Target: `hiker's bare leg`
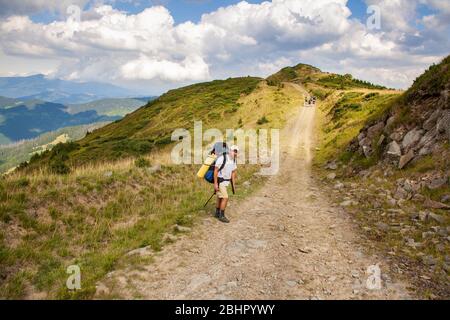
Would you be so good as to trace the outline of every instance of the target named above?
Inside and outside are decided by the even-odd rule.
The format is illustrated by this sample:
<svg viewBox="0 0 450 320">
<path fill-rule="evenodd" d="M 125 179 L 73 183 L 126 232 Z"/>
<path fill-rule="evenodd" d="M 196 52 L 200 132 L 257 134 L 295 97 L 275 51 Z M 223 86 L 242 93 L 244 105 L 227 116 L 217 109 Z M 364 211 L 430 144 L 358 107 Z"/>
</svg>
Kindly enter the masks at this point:
<svg viewBox="0 0 450 320">
<path fill-rule="evenodd" d="M 216 207 L 217 209 L 221 209 L 220 208 L 221 199 L 218 197 L 217 196 Z"/>
<path fill-rule="evenodd" d="M 220 210 L 222 210 L 222 211 L 226 209 L 227 204 L 228 200 L 228 198 L 222 198 L 220 202 Z"/>
</svg>

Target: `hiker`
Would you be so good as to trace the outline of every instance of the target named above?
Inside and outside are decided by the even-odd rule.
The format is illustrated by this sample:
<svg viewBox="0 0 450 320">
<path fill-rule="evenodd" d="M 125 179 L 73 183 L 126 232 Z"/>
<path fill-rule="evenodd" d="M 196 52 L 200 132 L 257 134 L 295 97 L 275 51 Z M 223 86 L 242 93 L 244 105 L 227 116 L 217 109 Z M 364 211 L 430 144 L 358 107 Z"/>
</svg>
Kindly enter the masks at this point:
<svg viewBox="0 0 450 320">
<path fill-rule="evenodd" d="M 225 210 L 227 206 L 229 197 L 227 189 L 231 182 L 233 189 L 236 181 L 236 169 L 237 171 L 236 158 L 239 151 L 238 146 L 233 145 L 229 150 L 229 152 L 222 155 L 218 157 L 215 163 L 214 176 L 214 188 L 217 196 L 216 209 L 215 216 L 222 222 L 227 223 L 231 222 L 225 217 Z"/>
</svg>

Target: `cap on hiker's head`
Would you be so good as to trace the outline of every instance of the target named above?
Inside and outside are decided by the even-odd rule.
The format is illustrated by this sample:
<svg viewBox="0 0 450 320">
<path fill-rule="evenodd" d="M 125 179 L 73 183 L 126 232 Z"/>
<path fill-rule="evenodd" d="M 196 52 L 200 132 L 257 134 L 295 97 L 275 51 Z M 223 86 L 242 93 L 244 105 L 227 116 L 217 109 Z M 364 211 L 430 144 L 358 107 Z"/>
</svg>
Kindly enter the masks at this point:
<svg viewBox="0 0 450 320">
<path fill-rule="evenodd" d="M 234 151 L 239 152 L 239 147 L 236 145 L 234 145 L 230 147 L 230 150 Z"/>
</svg>

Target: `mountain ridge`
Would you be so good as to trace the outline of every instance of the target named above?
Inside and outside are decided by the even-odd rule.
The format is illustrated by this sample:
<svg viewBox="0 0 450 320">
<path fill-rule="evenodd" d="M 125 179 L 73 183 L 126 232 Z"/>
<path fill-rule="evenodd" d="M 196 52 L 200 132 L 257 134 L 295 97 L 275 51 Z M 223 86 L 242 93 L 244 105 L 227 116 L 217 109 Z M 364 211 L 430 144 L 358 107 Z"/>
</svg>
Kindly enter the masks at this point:
<svg viewBox="0 0 450 320">
<path fill-rule="evenodd" d="M 41 74 L 22 77 L 0 77 L 0 95 L 8 97 L 28 100 L 31 99 L 38 99 L 51 102 L 67 104 L 70 103 L 84 103 L 105 98 L 116 98 L 133 97 L 138 95 L 138 93 L 115 85 L 97 82 L 77 82 L 65 80 L 49 78 Z"/>
</svg>

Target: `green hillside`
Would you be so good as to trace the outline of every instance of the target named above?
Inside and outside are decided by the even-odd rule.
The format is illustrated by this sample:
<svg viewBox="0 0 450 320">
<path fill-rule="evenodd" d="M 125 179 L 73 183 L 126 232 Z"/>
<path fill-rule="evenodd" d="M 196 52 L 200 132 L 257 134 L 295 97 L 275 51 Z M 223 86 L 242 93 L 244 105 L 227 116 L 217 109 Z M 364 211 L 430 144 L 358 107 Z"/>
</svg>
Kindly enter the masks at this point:
<svg viewBox="0 0 450 320">
<path fill-rule="evenodd" d="M 269 85 L 278 85 L 284 82 L 300 82 L 302 83 L 308 81 L 315 81 L 326 74 L 319 69 L 310 65 L 303 64 L 299 64 L 293 67 L 286 67 L 282 69 L 278 72 L 268 77 L 267 81 Z"/>
<path fill-rule="evenodd" d="M 242 97 L 251 93 L 263 79 L 258 78 L 244 77 L 197 84 L 170 91 L 120 120 L 93 132 L 83 139 L 72 146 L 66 157 L 68 165 L 87 163 L 91 161 L 104 160 L 114 160 L 129 156 L 136 156 L 148 153 L 152 150 L 161 148 L 171 143 L 171 133 L 178 128 L 192 128 L 195 120 L 202 120 L 205 125 L 213 125 L 223 129 L 228 125 L 237 125 L 239 118 L 241 105 L 237 101 Z M 28 167 L 33 168 L 53 157 L 49 152 L 33 159 Z"/>
</svg>

